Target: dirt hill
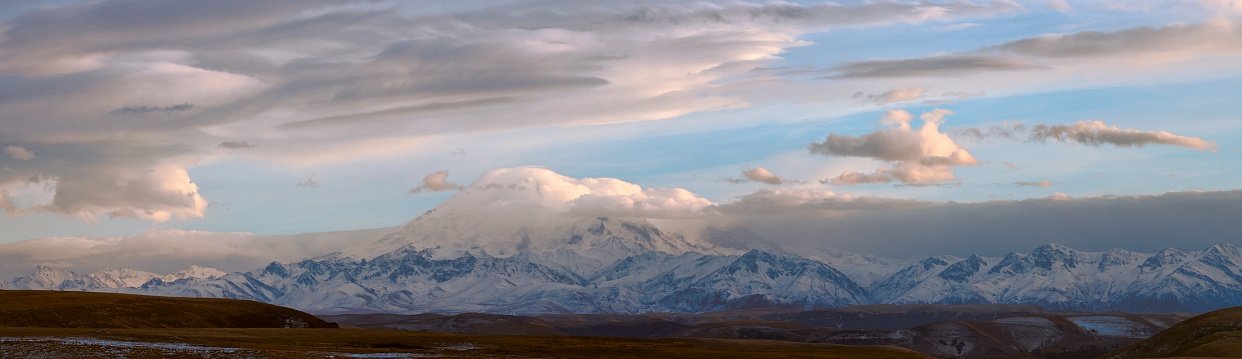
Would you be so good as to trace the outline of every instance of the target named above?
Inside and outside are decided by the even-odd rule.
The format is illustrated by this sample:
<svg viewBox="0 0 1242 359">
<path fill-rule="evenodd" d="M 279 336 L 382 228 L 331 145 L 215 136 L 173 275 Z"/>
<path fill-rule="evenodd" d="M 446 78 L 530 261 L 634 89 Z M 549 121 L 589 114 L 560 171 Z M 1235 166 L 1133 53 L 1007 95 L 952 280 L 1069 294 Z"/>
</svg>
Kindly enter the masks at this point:
<svg viewBox="0 0 1242 359">
<path fill-rule="evenodd" d="M 253 301 L 226 299 L 192 298 L 182 298 L 89 292 L 0 290 L 0 327 L 89 328 L 333 328 L 337 325 L 322 320 L 312 315 L 292 309 Z"/>
<path fill-rule="evenodd" d="M 1233 307 L 1206 313 L 1186 320 L 1155 335 L 1112 354 L 1106 357 L 1112 359 L 1192 357 L 1213 358 L 1235 358 L 1242 357 L 1242 307 Z"/>
</svg>

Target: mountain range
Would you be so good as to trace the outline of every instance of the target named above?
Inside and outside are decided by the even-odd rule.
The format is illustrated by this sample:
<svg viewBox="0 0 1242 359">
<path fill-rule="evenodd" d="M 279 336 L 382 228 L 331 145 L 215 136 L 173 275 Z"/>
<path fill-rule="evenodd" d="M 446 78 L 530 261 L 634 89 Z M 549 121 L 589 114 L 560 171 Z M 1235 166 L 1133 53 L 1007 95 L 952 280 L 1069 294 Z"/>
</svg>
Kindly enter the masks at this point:
<svg viewBox="0 0 1242 359">
<path fill-rule="evenodd" d="M 85 274 L 40 265 L 32 273 L 0 282 L 0 288 L 105 291 L 176 296 L 252 299 L 318 313 L 360 313 L 483 312 L 513 314 L 681 312 L 690 313 L 762 307 L 816 308 L 871 304 L 1030 304 L 1058 310 L 1156 312 L 1198 312 L 1242 304 L 1242 250 L 1224 243 L 1201 250 L 1166 249 L 1152 254 L 1115 249 L 1099 252 L 1078 251 L 1055 243 L 1001 257 L 932 256 L 918 260 L 895 260 L 860 254 L 801 255 L 777 248 L 738 250 L 713 245 L 708 236 L 746 236 L 744 231 L 708 230 L 696 236 L 665 229 L 646 218 L 629 216 L 586 216 L 565 212 L 556 206 L 558 193 L 537 173 L 499 173 L 480 181 L 439 207 L 378 238 L 360 238 L 348 250 L 286 263 L 274 262 L 251 271 L 228 273 L 195 265 L 168 276 L 122 268 Z M 481 212 L 464 208 L 492 208 Z"/>
</svg>

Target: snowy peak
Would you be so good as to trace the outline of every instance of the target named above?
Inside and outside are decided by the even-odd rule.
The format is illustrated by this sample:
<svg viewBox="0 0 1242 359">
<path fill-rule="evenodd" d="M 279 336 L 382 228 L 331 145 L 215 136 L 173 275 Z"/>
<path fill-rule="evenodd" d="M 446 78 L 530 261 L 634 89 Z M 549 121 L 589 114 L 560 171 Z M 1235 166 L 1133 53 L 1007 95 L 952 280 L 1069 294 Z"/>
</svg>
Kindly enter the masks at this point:
<svg viewBox="0 0 1242 359">
<path fill-rule="evenodd" d="M 134 288 L 139 287 L 153 279 L 162 277 L 153 273 L 128 269 L 112 269 L 110 270 L 104 270 L 89 274 L 88 276 L 93 281 L 104 287 L 117 288 Z"/>
<path fill-rule="evenodd" d="M 522 253 L 544 253 L 567 250 L 598 260 L 611 261 L 651 250 L 675 254 L 711 248 L 701 239 L 660 230 L 646 220 L 646 214 L 663 214 L 698 210 L 713 203 L 682 189 L 653 189 L 610 178 L 570 178 L 545 169 L 525 167 L 495 170 L 487 173 L 445 202 L 411 221 L 400 229 L 373 242 L 347 250 L 344 254 L 354 258 L 370 258 L 410 245 L 420 249 L 436 249 L 441 256 L 454 257 L 466 253 L 507 258 Z"/>
<path fill-rule="evenodd" d="M 442 248 L 427 248 L 409 244 L 370 258 L 330 255 L 286 263 L 274 262 L 252 271 L 226 274 L 199 266 L 166 276 L 124 269 L 84 274 L 45 266 L 0 286 L 19 289 L 110 290 L 163 295 L 222 297 L 258 300 L 318 312 L 492 312 L 525 314 L 554 312 L 579 313 L 696 312 L 770 306 L 811 308 L 862 304 L 969 303 L 1027 304 L 1062 310 L 1118 310 L 1144 312 L 1201 311 L 1242 304 L 1242 249 L 1223 244 L 1196 251 L 1169 249 L 1150 254 L 1117 249 L 1100 252 L 1080 251 L 1054 244 L 1037 247 L 1028 254 L 1012 253 L 1003 258 L 935 256 L 915 261 L 880 261 L 853 254 L 834 257 L 836 264 L 791 254 L 754 250 L 742 253 L 701 251 L 645 221 L 626 218 L 591 217 L 561 224 L 554 241 L 540 238 L 530 231 L 523 233 L 529 241 L 517 254 L 506 256 Z M 848 266 L 872 266 L 882 262 L 894 267 L 888 275 L 865 286 L 851 277 Z M 558 243 L 555 250 L 540 252 L 536 243 Z M 145 277 L 151 280 L 136 287 Z"/>
<path fill-rule="evenodd" d="M 180 271 L 165 275 L 161 275 L 149 272 L 130 269 L 107 269 L 85 274 L 81 274 L 73 271 L 40 265 L 31 274 L 14 278 L 2 288 L 14 289 L 59 290 L 87 290 L 113 288 L 139 288 L 152 282 L 172 282 L 185 279 L 214 279 L 228 274 L 214 268 L 192 265 Z"/>
<path fill-rule="evenodd" d="M 162 280 L 170 282 L 182 279 L 192 278 L 193 279 L 214 279 L 229 274 L 215 268 L 199 266 L 197 265 L 191 265 L 183 269 L 167 275 L 163 276 Z"/>
<path fill-rule="evenodd" d="M 1114 248 L 1104 252 L 1097 266 L 1097 270 L 1104 271 L 1117 267 L 1130 267 L 1148 256 L 1140 253 L 1127 250 Z"/>
<path fill-rule="evenodd" d="M 88 277 L 71 271 L 54 268 L 49 266 L 39 265 L 35 269 L 31 274 L 14 278 L 9 284 L 14 289 L 43 289 L 66 290 L 81 289 L 87 287 L 90 282 Z"/>
<path fill-rule="evenodd" d="M 430 215 L 413 222 L 402 230 L 388 235 L 368 246 L 353 249 L 345 254 L 355 258 L 369 258 L 408 246 L 419 249 L 430 249 L 443 258 L 457 257 L 467 254 L 506 257 L 522 254 L 544 254 L 558 252 L 571 252 L 581 257 L 592 259 L 606 265 L 617 260 L 650 251 L 678 254 L 694 251 L 701 252 L 713 252 L 712 246 L 686 237 L 682 234 L 665 232 L 643 218 L 591 217 L 587 218 L 565 217 L 545 217 L 536 225 L 525 224 L 509 226 L 499 224 L 471 225 L 473 219 L 455 218 Z"/>
<path fill-rule="evenodd" d="M 1084 255 L 1080 252 L 1056 243 L 1050 243 L 1036 248 L 1030 255 L 1026 257 L 1024 263 L 1029 263 L 1034 266 L 1046 270 L 1052 270 L 1054 266 L 1063 266 L 1067 268 L 1076 268 L 1083 259 Z"/>
<path fill-rule="evenodd" d="M 1186 261 L 1186 260 L 1192 256 L 1191 252 L 1182 249 L 1172 248 L 1168 248 L 1158 252 L 1150 257 L 1138 267 L 1143 270 L 1155 270 Z"/>
<path fill-rule="evenodd" d="M 946 281 L 962 283 L 981 272 L 988 264 L 986 260 L 976 255 L 972 255 L 966 259 L 953 264 L 947 267 L 936 275 Z"/>
</svg>

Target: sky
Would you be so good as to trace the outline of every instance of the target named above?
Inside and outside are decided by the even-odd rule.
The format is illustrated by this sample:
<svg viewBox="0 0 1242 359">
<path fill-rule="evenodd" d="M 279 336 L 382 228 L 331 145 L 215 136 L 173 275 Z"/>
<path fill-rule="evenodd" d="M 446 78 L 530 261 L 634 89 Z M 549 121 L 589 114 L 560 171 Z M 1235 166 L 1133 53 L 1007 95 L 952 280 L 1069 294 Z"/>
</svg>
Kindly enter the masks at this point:
<svg viewBox="0 0 1242 359">
<path fill-rule="evenodd" d="M 692 2 L 460 1 L 8 1 L 0 1 L 0 243 L 0 251 L 31 257 L 30 240 L 84 243 L 139 237 L 197 248 L 186 236 L 229 238 L 382 228 L 400 225 L 473 187 L 476 179 L 498 169 L 534 166 L 576 179 L 613 178 L 635 185 L 647 201 L 695 211 L 677 218 L 705 216 L 759 229 L 764 238 L 789 245 L 841 248 L 894 256 L 1016 252 L 1053 239 L 1089 251 L 1121 246 L 1141 251 L 1235 240 L 1242 208 L 1242 121 L 1237 116 L 1237 94 L 1242 93 L 1242 3 L 1236 0 L 1102 1 L 696 1 Z"/>
</svg>

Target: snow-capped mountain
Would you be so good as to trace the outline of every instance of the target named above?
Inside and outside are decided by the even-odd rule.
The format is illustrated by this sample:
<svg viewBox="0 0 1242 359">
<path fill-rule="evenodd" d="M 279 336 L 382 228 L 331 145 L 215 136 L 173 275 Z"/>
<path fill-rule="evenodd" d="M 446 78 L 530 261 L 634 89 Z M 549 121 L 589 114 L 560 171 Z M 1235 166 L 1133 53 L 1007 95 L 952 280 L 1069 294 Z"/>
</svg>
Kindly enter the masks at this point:
<svg viewBox="0 0 1242 359">
<path fill-rule="evenodd" d="M 335 254 L 289 263 L 273 263 L 253 271 L 224 274 L 197 266 L 168 276 L 130 270 L 110 270 L 84 274 L 43 266 L 2 286 L 11 289 L 100 290 L 164 295 L 253 299 L 316 312 L 456 312 L 475 311 L 519 314 L 575 313 L 696 312 L 766 306 L 823 307 L 878 303 L 988 303 L 1031 304 L 1066 310 L 1121 310 L 1142 312 L 1201 311 L 1242 304 L 1242 250 L 1224 243 L 1199 251 L 1168 249 L 1152 254 L 1115 249 L 1102 252 L 1085 252 L 1050 243 L 1027 254 L 1013 253 L 1001 258 L 934 256 L 894 270 L 892 274 L 864 288 L 838 268 L 818 260 L 755 250 L 743 253 L 722 253 L 646 251 L 599 266 L 573 251 L 525 252 L 506 257 L 466 253 L 454 257 L 409 245 L 375 257 L 361 258 Z M 628 228 L 610 220 L 598 219 L 604 228 Z M 615 234 L 615 240 L 640 240 Z M 635 223 L 638 229 L 651 224 Z"/>
<path fill-rule="evenodd" d="M 1054 243 L 1038 247 L 1029 254 L 1012 253 L 1002 258 L 988 258 L 973 256 L 963 259 L 947 257 L 932 257 L 905 268 L 871 288 L 872 300 L 881 303 L 1007 303 L 1034 304 L 1055 309 L 1088 310 L 1112 309 L 1143 312 L 1160 311 L 1203 311 L 1242 304 L 1242 250 L 1227 244 L 1219 244 L 1201 251 L 1166 249 L 1154 254 L 1115 249 L 1102 252 L 1082 252 Z"/>
<path fill-rule="evenodd" d="M 439 206 L 414 219 L 398 230 L 370 243 L 359 244 L 344 251 L 343 255 L 355 258 L 373 257 L 408 246 L 424 249 L 435 249 L 438 256 L 453 258 L 465 254 L 502 257 L 532 253 L 555 256 L 570 252 L 579 260 L 591 261 L 598 268 L 623 258 L 650 251 L 679 254 L 691 251 L 714 252 L 709 244 L 680 234 L 661 231 L 643 218 L 611 215 L 589 211 L 594 201 L 620 201 L 641 207 L 644 199 L 651 201 L 668 200 L 647 194 L 653 191 L 672 191 L 672 195 L 661 193 L 665 197 L 690 196 L 685 202 L 711 203 L 683 190 L 645 190 L 635 185 L 614 179 L 574 179 L 542 168 L 513 168 L 492 171 L 483 175 L 470 186 Z"/>
<path fill-rule="evenodd" d="M 744 230 L 708 229 L 690 235 L 658 225 L 638 214 L 702 205 L 701 199 L 677 190 L 643 189 L 618 180 L 569 178 L 542 169 L 518 168 L 490 172 L 439 207 L 386 234 L 357 240 L 348 250 L 287 263 L 274 262 L 248 272 L 225 273 L 196 265 L 166 276 L 123 268 L 84 274 L 45 266 L 1 284 L 1 288 L 120 291 L 149 294 L 253 299 L 315 312 L 416 312 L 579 313 L 692 312 L 771 306 L 807 308 L 878 303 L 987 303 L 1034 304 L 1057 309 L 1156 311 L 1201 311 L 1242 304 L 1242 250 L 1223 244 L 1199 251 L 1168 249 L 1152 254 L 1116 249 L 1100 252 L 1082 252 L 1056 244 L 1041 245 L 1028 254 L 1012 253 L 1001 258 L 936 256 L 918 260 L 895 260 L 830 250 L 790 251 Z M 599 202 L 630 209 L 625 213 L 592 211 Z M 712 243 L 727 243 L 730 248 L 750 243 L 761 249 L 743 251 L 718 247 Z"/>
<path fill-rule="evenodd" d="M 145 285 L 171 283 L 181 280 L 215 279 L 228 274 L 215 268 L 191 265 L 184 269 L 165 275 L 130 269 L 108 269 L 85 274 L 81 274 L 73 271 L 45 266 L 38 266 L 29 274 L 14 278 L 0 287 L 6 289 L 79 290 L 128 289 L 140 288 Z"/>
</svg>

